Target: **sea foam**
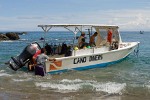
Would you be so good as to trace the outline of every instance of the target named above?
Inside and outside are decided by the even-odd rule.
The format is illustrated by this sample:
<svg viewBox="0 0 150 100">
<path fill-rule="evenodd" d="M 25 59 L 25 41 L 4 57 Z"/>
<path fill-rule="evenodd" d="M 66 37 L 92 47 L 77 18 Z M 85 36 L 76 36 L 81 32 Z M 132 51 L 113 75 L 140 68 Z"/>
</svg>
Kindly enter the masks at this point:
<svg viewBox="0 0 150 100">
<path fill-rule="evenodd" d="M 60 82 L 37 82 L 34 84 L 38 87 L 40 87 L 44 89 L 52 89 L 62 92 L 67 91 L 71 92 L 75 92 L 79 90 L 84 90 L 86 86 L 87 88 L 89 87 L 93 87 L 88 89 L 91 89 L 91 91 L 101 92 L 105 92 L 109 94 L 123 94 L 121 93 L 123 89 L 124 90 L 126 86 L 126 83 L 119 83 L 113 82 L 109 82 L 103 83 L 105 82 L 99 82 L 91 80 L 85 80 L 77 79 L 73 80 L 64 79 L 62 80 L 58 81 Z"/>
<path fill-rule="evenodd" d="M 26 78 L 28 79 L 11 79 L 16 82 L 21 82 L 33 80 L 30 78 Z"/>
<path fill-rule="evenodd" d="M 4 70 L 0 70 L 0 76 L 11 76 L 11 75 L 7 73 L 6 74 Z"/>
<path fill-rule="evenodd" d="M 4 42 L 15 42 L 12 40 L 4 40 L 6 41 L 1 41 Z"/>
</svg>

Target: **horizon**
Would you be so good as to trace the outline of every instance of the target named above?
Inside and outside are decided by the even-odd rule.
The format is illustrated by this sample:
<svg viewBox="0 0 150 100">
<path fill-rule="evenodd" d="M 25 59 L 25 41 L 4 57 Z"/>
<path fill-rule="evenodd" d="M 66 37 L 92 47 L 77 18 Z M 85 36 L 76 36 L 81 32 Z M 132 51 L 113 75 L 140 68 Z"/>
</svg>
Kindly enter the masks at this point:
<svg viewBox="0 0 150 100">
<path fill-rule="evenodd" d="M 149 22 L 150 14 L 150 1 L 146 0 L 131 0 L 133 1 L 125 0 L 79 0 L 60 0 L 62 1 L 54 0 L 43 0 L 45 1 L 37 0 L 12 0 L 14 1 L 6 0 L 1 0 L 0 3 L 0 13 L 1 11 L 0 20 L 0 31 L 43 31 L 37 27 L 37 25 L 42 24 L 73 24 L 99 24 L 116 25 L 120 27 L 119 30 L 122 31 L 136 31 L 134 30 L 141 31 L 139 30 L 146 31 L 150 31 L 150 20 Z"/>
</svg>

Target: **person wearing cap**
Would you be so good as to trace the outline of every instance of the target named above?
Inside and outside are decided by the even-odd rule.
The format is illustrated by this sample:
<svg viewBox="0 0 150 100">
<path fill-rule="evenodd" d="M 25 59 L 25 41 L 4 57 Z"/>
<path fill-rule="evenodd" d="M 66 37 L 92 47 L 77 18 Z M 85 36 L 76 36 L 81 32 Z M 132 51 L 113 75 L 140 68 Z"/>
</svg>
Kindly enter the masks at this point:
<svg viewBox="0 0 150 100">
<path fill-rule="evenodd" d="M 80 48 L 82 45 L 82 39 L 85 38 L 85 33 L 83 31 L 78 39 L 78 47 Z"/>
</svg>

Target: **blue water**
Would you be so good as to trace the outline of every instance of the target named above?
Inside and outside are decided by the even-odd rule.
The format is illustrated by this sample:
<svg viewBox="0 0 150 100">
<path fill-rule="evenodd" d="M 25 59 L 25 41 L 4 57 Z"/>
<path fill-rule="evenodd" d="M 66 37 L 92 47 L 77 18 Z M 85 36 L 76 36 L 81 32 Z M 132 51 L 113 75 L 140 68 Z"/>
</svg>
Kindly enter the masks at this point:
<svg viewBox="0 0 150 100">
<path fill-rule="evenodd" d="M 40 34 L 43 32 L 29 32 L 25 35 L 20 35 L 21 40 L 13 41 L 1 41 L 0 44 L 0 98 L 3 100 L 21 100 L 19 99 L 26 100 L 52 100 L 50 99 L 60 100 L 64 99 L 65 100 L 98 100 L 102 99 L 111 100 L 149 100 L 150 98 L 150 45 L 149 47 L 150 41 L 150 32 L 144 32 L 144 34 L 140 34 L 139 32 L 134 31 L 130 32 L 121 32 L 122 40 L 125 41 L 139 41 L 140 43 L 138 57 L 134 52 L 127 57 L 127 58 L 122 61 L 118 63 L 105 68 L 99 68 L 82 71 L 71 71 L 63 73 L 56 75 L 48 75 L 44 77 L 36 76 L 30 72 L 25 72 L 20 69 L 19 71 L 15 72 L 8 68 L 8 65 L 3 64 L 8 61 L 11 56 L 15 56 L 21 53 L 25 46 L 30 43 L 34 41 L 40 42 L 40 38 L 45 36 L 47 37 L 47 41 L 56 44 L 56 42 L 65 42 L 71 44 L 73 43 L 73 34 L 66 32 L 52 32 L 49 34 Z M 41 41 L 41 46 L 43 45 Z M 67 40 L 66 38 L 67 35 Z"/>
</svg>

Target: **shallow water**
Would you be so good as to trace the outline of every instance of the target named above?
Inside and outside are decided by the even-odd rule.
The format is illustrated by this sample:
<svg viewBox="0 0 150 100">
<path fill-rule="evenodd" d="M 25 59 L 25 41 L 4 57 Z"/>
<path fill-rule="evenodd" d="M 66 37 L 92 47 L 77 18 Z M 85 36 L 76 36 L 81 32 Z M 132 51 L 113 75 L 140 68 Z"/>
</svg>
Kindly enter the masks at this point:
<svg viewBox="0 0 150 100">
<path fill-rule="evenodd" d="M 125 59 L 117 64 L 111 65 L 105 68 L 99 68 L 82 71 L 75 71 L 73 70 L 55 75 L 48 75 L 44 77 L 36 76 L 31 72 L 26 72 L 21 69 L 16 72 L 12 71 L 8 66 L 3 63 L 7 62 L 11 56 L 15 56 L 19 54 L 23 50 L 26 45 L 32 41 L 38 41 L 42 35 L 37 32 L 30 32 L 26 35 L 22 35 L 21 40 L 17 41 L 10 41 L 0 42 L 0 100 L 54 100 L 52 99 L 59 100 L 101 100 L 99 99 L 106 100 L 145 100 L 149 100 L 150 98 L 150 51 L 149 53 L 150 48 L 149 44 L 150 44 L 149 40 L 150 36 L 149 37 L 150 32 L 146 32 L 143 34 L 139 34 L 139 32 L 121 32 L 123 42 L 124 41 L 140 41 L 140 44 L 138 57 L 133 53 Z M 50 41 L 65 41 L 65 36 L 69 34 L 64 32 L 61 36 L 60 32 L 55 32 L 47 35 Z M 68 39 L 72 39 L 72 33 L 65 42 L 72 42 Z M 59 36 L 56 40 L 51 40 L 57 36 Z M 64 38 L 64 40 L 60 40 L 60 38 Z"/>
</svg>

